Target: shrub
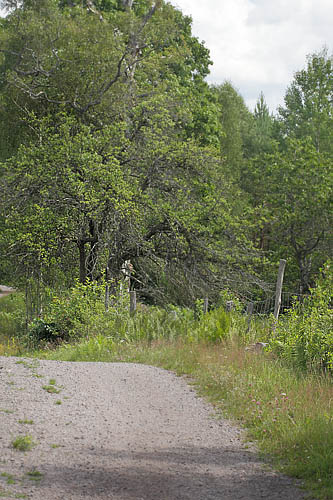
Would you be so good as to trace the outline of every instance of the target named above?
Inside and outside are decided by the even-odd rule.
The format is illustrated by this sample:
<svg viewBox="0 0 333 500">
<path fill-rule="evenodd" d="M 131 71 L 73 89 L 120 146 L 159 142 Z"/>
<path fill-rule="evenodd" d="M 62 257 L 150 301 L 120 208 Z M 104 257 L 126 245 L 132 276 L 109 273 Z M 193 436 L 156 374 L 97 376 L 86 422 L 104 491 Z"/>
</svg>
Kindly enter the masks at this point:
<svg viewBox="0 0 333 500">
<path fill-rule="evenodd" d="M 104 312 L 103 296 L 104 292 L 104 286 L 93 283 L 84 284 L 76 282 L 75 286 L 61 294 L 54 295 L 49 303 L 46 307 L 42 318 L 37 318 L 30 323 L 27 336 L 29 344 L 36 347 L 41 343 L 55 342 L 73 340 L 81 337 L 89 333 L 89 328 L 95 317 Z"/>
<path fill-rule="evenodd" d="M 37 344 L 41 341 L 45 341 L 49 342 L 55 340 L 56 337 L 60 338 L 62 337 L 61 333 L 57 331 L 55 322 L 49 323 L 45 322 L 45 320 L 41 318 L 37 318 L 30 323 L 28 331 L 28 335 L 33 344 Z"/>
</svg>

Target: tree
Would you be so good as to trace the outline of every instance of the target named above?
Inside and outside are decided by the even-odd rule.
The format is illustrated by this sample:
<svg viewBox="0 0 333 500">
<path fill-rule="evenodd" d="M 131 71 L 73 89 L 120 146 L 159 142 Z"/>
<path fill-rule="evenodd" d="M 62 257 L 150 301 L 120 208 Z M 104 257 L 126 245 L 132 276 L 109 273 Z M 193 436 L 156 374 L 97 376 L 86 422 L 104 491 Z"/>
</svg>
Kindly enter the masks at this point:
<svg viewBox="0 0 333 500">
<path fill-rule="evenodd" d="M 219 109 L 219 118 L 222 130 L 220 137 L 220 142 L 221 154 L 225 161 L 225 166 L 229 173 L 237 181 L 239 181 L 244 160 L 245 146 L 248 132 L 253 126 L 253 118 L 244 101 L 241 96 L 231 83 L 226 81 L 225 83 L 219 86 L 213 86 L 212 91 L 217 100 Z"/>
<path fill-rule="evenodd" d="M 0 244 L 6 254 L 16 259 L 16 277 L 43 277 L 44 284 L 51 285 L 55 275 L 51 267 L 60 267 L 70 278 L 78 268 L 81 281 L 98 279 L 102 276 L 115 282 L 125 260 L 131 259 L 136 269 L 136 279 L 146 297 L 160 300 L 164 292 L 156 274 L 158 268 L 167 278 L 167 289 L 182 276 L 189 286 L 186 294 L 181 290 L 183 304 L 193 299 L 206 287 L 214 295 L 216 285 L 223 275 L 231 275 L 232 271 L 246 255 L 235 237 L 236 223 L 232 207 L 227 205 L 226 198 L 232 196 L 227 184 L 217 172 L 218 161 L 210 152 L 199 147 L 193 141 L 179 142 L 176 132 L 172 138 L 172 124 L 158 113 L 154 126 L 141 131 L 136 143 L 136 155 L 133 159 L 131 144 L 125 162 L 118 159 L 119 149 L 128 141 L 125 137 L 126 122 L 121 130 L 110 126 L 96 132 L 90 126 L 81 124 L 73 117 L 61 114 L 55 127 L 55 118 L 30 121 L 38 133 L 38 140 L 21 146 L 17 154 L 2 165 L 3 177 L 0 186 L 4 224 Z M 152 106 L 149 111 L 150 120 L 154 111 Z"/>
<path fill-rule="evenodd" d="M 269 227 L 269 249 L 275 257 L 291 257 L 290 268 L 296 266 L 298 270 L 299 289 L 300 293 L 306 293 L 314 280 L 314 275 L 329 256 L 331 251 L 333 202 L 333 174 L 331 161 L 324 155 L 318 152 L 312 144 L 310 139 L 296 140 L 289 139 L 287 143 L 286 151 L 262 155 L 252 161 L 252 177 L 253 203 L 264 216 L 265 222 Z"/>
<path fill-rule="evenodd" d="M 248 148 L 247 154 L 247 158 L 259 155 L 259 154 L 273 152 L 276 148 L 277 144 L 274 138 L 275 132 L 274 128 L 275 120 L 272 114 L 270 113 L 263 93 L 261 92 L 258 99 L 253 113 L 254 121 L 252 133 Z"/>
<path fill-rule="evenodd" d="M 55 266 L 71 277 L 70 269 L 75 269 L 81 280 L 105 278 L 116 280 L 124 261 L 131 259 L 136 269 L 135 281 L 147 296 L 161 299 L 162 293 L 158 292 L 158 275 L 163 272 L 169 285 L 164 284 L 164 292 L 180 275 L 188 285 L 187 301 L 202 295 L 203 288 L 213 289 L 225 274 L 239 273 L 238 256 L 249 263 L 254 254 L 246 248 L 244 236 L 247 232 L 236 218 L 240 206 L 234 207 L 235 191 L 224 178 L 217 149 L 211 146 L 216 144 L 220 127 L 216 119 L 215 99 L 204 80 L 210 63 L 208 51 L 191 34 L 190 21 L 168 3 L 153 4 L 142 1 L 128 9 L 110 2 L 95 2 L 104 19 L 90 10 L 71 3 L 59 8 L 58 2 L 46 0 L 38 5 L 27 2 L 4 21 L 0 35 L 4 79 L 1 94 L 9 121 L 1 132 L 4 138 L 8 130 L 19 131 L 19 143 L 13 142 L 3 158 L 0 186 L 2 197 L 0 216 L 4 229 L 0 246 L 18 264 L 17 275 L 30 276 L 32 270 L 46 281 L 55 276 Z M 11 241 L 8 249 L 4 240 Z"/>
<path fill-rule="evenodd" d="M 333 61 L 332 56 L 329 56 L 326 48 L 320 52 L 308 56 L 306 69 L 296 72 L 293 81 L 287 90 L 285 97 L 285 106 L 278 109 L 282 126 L 282 131 L 286 136 L 300 138 L 310 137 L 316 149 L 321 152 L 333 153 L 333 145 Z"/>
</svg>

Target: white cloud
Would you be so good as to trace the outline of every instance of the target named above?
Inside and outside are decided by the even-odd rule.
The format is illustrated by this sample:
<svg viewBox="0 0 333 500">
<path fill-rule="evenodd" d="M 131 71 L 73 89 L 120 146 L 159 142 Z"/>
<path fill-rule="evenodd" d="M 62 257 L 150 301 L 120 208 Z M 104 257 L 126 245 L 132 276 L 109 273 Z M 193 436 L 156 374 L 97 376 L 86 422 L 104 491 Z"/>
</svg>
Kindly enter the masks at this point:
<svg viewBox="0 0 333 500">
<path fill-rule="evenodd" d="M 178 0 L 171 0 L 172 4 L 179 7 L 185 14 L 193 15 L 193 33 L 205 42 L 211 53 L 211 57 L 214 62 L 208 81 L 221 84 L 225 79 L 231 80 L 246 100 L 249 106 L 253 106 L 262 89 L 272 110 L 279 104 L 283 104 L 283 99 L 287 86 L 291 83 L 294 72 L 302 68 L 306 63 L 306 55 L 318 51 L 325 45 L 332 51 L 333 47 L 333 2 L 328 0 L 258 0 Z"/>
</svg>

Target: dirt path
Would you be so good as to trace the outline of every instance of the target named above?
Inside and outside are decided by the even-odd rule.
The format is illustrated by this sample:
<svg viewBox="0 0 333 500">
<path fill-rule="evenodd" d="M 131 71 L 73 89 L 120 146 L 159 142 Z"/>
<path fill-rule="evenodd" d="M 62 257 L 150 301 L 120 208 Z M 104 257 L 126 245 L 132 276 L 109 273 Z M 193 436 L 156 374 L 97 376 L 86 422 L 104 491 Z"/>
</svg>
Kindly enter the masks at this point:
<svg viewBox="0 0 333 500">
<path fill-rule="evenodd" d="M 14 288 L 3 285 L 0 285 L 0 298 L 5 297 L 10 294 L 14 292 L 15 292 L 15 290 Z"/>
<path fill-rule="evenodd" d="M 305 498 L 290 479 L 276 474 L 262 464 L 253 450 L 246 449 L 241 441 L 239 431 L 226 421 L 213 418 L 211 407 L 202 401 L 184 380 L 167 371 L 143 365 L 112 363 L 76 363 L 26 360 L 0 357 L 0 498 L 26 498 L 37 500 L 115 499 L 120 500 L 253 500 L 264 499 L 298 500 Z M 12 448 L 11 443 L 14 438 L 29 434 L 37 444 L 31 451 L 22 452 Z M 49 385 L 60 392 L 50 393 L 42 387 Z"/>
</svg>

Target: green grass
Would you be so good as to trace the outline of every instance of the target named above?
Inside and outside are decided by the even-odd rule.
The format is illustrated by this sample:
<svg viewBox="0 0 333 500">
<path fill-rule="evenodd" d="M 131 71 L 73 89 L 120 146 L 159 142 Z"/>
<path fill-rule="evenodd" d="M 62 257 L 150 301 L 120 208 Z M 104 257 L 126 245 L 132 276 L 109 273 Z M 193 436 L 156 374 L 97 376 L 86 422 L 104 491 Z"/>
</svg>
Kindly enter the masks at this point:
<svg viewBox="0 0 333 500">
<path fill-rule="evenodd" d="M 16 361 L 16 363 L 14 363 L 18 365 L 21 364 L 28 369 L 32 369 L 32 370 L 36 369 L 39 365 L 39 364 L 38 360 L 34 359 L 27 361 L 29 360 L 23 359 L 19 359 L 21 360 Z"/>
<path fill-rule="evenodd" d="M 36 481 L 40 481 L 42 479 L 43 475 L 42 473 L 35 469 L 27 473 L 28 478 L 31 480 Z"/>
<path fill-rule="evenodd" d="M 1 477 L 5 478 L 8 485 L 15 484 L 16 484 L 16 480 L 14 476 L 11 474 L 4 472 L 0 474 Z"/>
<path fill-rule="evenodd" d="M 50 393 L 57 394 L 61 392 L 61 389 L 57 388 L 53 385 L 45 385 L 42 387 L 46 392 Z"/>
<path fill-rule="evenodd" d="M 28 435 L 24 436 L 19 436 L 13 440 L 12 439 L 12 444 L 11 442 L 13 448 L 19 451 L 30 451 L 34 446 L 35 448 L 36 444 L 33 440 L 32 436 Z"/>
<path fill-rule="evenodd" d="M 8 498 L 23 499 L 27 499 L 28 497 L 27 495 L 19 493 L 15 493 L 8 490 L 4 490 L 0 488 L 0 498 Z"/>
<path fill-rule="evenodd" d="M 31 425 L 34 424 L 34 421 L 30 419 L 20 419 L 18 422 L 18 423 L 23 424 L 27 424 Z"/>
<path fill-rule="evenodd" d="M 7 490 L 5 490 L 0 487 L 0 497 L 6 497 L 4 498 L 13 497 L 13 493 Z"/>
<path fill-rule="evenodd" d="M 22 330 L 24 323 L 25 306 L 24 303 L 24 295 L 18 292 L 10 294 L 6 297 L 1 298 L 0 303 L 0 355 L 17 355 L 22 353 L 24 349 L 17 337 L 18 333 Z"/>
</svg>

